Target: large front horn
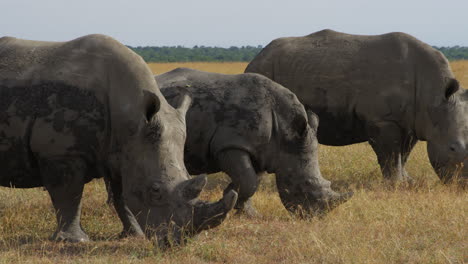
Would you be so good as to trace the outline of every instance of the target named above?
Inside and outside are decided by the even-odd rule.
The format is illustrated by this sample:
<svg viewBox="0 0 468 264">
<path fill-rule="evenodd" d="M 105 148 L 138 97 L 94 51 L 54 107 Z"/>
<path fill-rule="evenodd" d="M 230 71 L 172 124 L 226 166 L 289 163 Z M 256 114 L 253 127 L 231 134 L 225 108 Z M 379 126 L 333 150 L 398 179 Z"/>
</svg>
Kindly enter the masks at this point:
<svg viewBox="0 0 468 264">
<path fill-rule="evenodd" d="M 231 190 L 225 194 L 222 199 L 217 202 L 213 203 L 199 202 L 195 205 L 194 209 L 193 222 L 193 232 L 197 233 L 203 230 L 215 227 L 221 224 L 230 210 L 232 210 L 237 201 L 238 195 L 234 190 Z"/>
</svg>

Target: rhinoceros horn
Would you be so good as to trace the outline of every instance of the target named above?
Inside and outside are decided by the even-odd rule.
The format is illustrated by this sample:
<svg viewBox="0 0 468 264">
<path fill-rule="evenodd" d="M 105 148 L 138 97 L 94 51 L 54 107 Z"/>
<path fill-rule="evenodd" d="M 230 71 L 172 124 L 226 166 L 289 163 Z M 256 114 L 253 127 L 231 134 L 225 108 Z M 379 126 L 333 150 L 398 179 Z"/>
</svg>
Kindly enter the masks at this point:
<svg viewBox="0 0 468 264">
<path fill-rule="evenodd" d="M 210 203 L 205 201 L 195 200 L 193 206 L 193 219 L 191 224 L 190 232 L 194 233 L 198 233 L 203 230 L 215 227 L 221 224 L 230 210 L 232 210 L 237 200 L 238 195 L 234 190 L 227 193 L 217 202 Z M 185 199 L 190 200 L 196 199 L 200 194 L 207 182 L 207 174 L 201 174 L 187 181 L 187 182 L 182 191 L 182 195 Z"/>
<path fill-rule="evenodd" d="M 225 218 L 228 212 L 233 209 L 233 208 L 236 203 L 238 195 L 233 189 L 225 194 L 218 202 L 209 203 L 200 201 L 194 206 L 193 219 L 193 232 L 198 233 L 203 230 L 215 227 L 221 224 Z"/>
</svg>

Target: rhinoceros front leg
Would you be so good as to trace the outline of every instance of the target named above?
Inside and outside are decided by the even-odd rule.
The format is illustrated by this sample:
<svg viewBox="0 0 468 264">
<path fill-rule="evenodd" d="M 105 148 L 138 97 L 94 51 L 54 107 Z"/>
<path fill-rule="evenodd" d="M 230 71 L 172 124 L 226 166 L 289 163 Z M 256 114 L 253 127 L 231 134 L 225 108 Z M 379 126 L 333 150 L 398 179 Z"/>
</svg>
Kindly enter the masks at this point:
<svg viewBox="0 0 468 264">
<path fill-rule="evenodd" d="M 249 216 L 254 217 L 259 215 L 255 208 L 252 205 L 250 199 L 254 194 L 258 187 L 259 179 L 252 164 L 250 156 L 248 152 L 238 149 L 230 149 L 219 152 L 217 159 L 220 169 L 226 173 L 231 178 L 231 182 L 224 191 L 225 194 L 231 190 L 234 190 L 238 192 L 238 197 L 237 202 L 234 208 L 240 210 L 237 212 L 242 212 Z"/>
<path fill-rule="evenodd" d="M 105 178 L 106 186 L 108 193 L 108 202 L 109 204 L 109 199 L 113 199 L 113 204 L 116 211 L 123 225 L 123 230 L 120 235 L 120 237 L 126 237 L 130 236 L 139 237 L 144 237 L 144 233 L 141 228 L 133 214 L 126 204 L 124 198 L 122 194 L 122 186 L 120 178 L 115 176 L 111 179 Z"/>
<path fill-rule="evenodd" d="M 408 134 L 404 137 L 403 144 L 401 150 L 401 157 L 402 167 L 403 179 L 409 182 L 413 182 L 413 178 L 407 173 L 406 166 L 407 161 L 410 154 L 412 150 L 418 141 L 413 135 Z"/>
<path fill-rule="evenodd" d="M 369 127 L 368 131 L 369 135 L 369 142 L 376 154 L 384 178 L 393 182 L 393 183 L 398 182 L 406 181 L 402 159 L 401 147 L 403 143 L 402 132 L 399 126 L 391 122 L 381 122 Z"/>
<path fill-rule="evenodd" d="M 103 177 L 103 178 L 105 185 L 106 191 L 108 195 L 107 194 L 107 199 L 106 203 L 110 206 L 113 205 L 114 198 L 113 197 L 111 186 L 111 180 L 107 177 Z"/>
<path fill-rule="evenodd" d="M 80 222 L 81 210 L 81 201 L 84 184 L 84 174 L 86 170 L 85 164 L 79 161 L 61 160 L 45 161 L 41 162 L 40 169 L 45 187 L 49 193 L 56 213 L 57 225 L 57 231 L 53 234 L 52 239 L 57 241 L 80 242 L 89 241 L 88 237 L 82 229 Z"/>
</svg>

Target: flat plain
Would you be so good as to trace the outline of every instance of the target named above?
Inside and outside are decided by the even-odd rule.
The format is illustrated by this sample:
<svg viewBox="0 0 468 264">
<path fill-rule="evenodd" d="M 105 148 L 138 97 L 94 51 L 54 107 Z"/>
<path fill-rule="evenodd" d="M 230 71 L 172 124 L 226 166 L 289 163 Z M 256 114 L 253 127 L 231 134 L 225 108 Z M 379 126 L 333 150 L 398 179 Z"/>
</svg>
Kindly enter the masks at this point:
<svg viewBox="0 0 468 264">
<path fill-rule="evenodd" d="M 289 215 L 283 207 L 274 186 L 274 175 L 267 176 L 260 189 L 254 196 L 254 204 L 263 216 L 253 219 L 231 213 L 225 222 L 217 228 L 203 232 L 183 246 L 174 248 L 163 252 L 153 246 L 151 241 L 132 239 L 120 240 L 116 237 L 122 227 L 114 211 L 106 205 L 106 194 L 102 180 L 95 180 L 86 186 L 83 201 L 82 225 L 94 242 L 79 244 L 57 243 L 48 240 L 55 227 L 55 218 L 48 194 L 40 188 L 26 190 L 20 189 L 0 188 L 0 263 L 256 263 L 462 263 L 468 263 L 468 193 L 457 186 L 441 184 L 429 164 L 424 142 L 418 144 L 411 154 L 407 167 L 408 171 L 416 181 L 415 186 L 390 188 L 383 183 L 375 155 L 367 143 L 339 147 L 319 146 L 320 164 L 323 175 L 339 190 L 353 190 L 355 194 L 353 198 L 324 217 L 307 220 L 302 220 Z M 233 74 L 243 72 L 247 63 L 163 63 L 149 65 L 156 75 L 178 67 L 186 67 L 209 71 Z M 202 198 L 210 200 L 220 199 L 222 187 L 228 180 L 222 173 L 210 175 L 210 183 Z M 457 61 L 452 63 L 452 68 L 464 87 L 468 87 L 468 61 Z"/>
</svg>

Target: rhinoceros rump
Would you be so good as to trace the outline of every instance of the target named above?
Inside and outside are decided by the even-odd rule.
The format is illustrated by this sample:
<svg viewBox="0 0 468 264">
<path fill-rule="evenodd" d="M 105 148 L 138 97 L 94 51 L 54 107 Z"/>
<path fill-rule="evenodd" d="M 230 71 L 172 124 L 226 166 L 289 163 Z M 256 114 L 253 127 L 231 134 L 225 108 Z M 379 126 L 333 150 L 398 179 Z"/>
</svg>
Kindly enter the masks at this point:
<svg viewBox="0 0 468 264">
<path fill-rule="evenodd" d="M 468 130 L 468 91 L 460 88 L 445 57 L 439 52 L 428 45 L 404 33 L 392 33 L 375 36 L 363 36 L 340 33 L 329 30 L 324 30 L 302 37 L 279 38 L 268 44 L 246 68 L 246 72 L 260 73 L 279 83 L 294 92 L 307 109 L 316 113 L 320 118 L 320 127 L 318 131 L 318 139 L 321 144 L 339 146 L 368 141 L 374 149 L 385 178 L 398 181 L 409 179 L 404 167 L 410 152 L 418 140 L 427 141 L 430 161 L 441 179 L 447 181 L 451 179 L 456 167 L 467 158 Z"/>
<path fill-rule="evenodd" d="M 109 37 L 100 35 L 89 35 L 67 42 L 40 42 L 5 37 L 0 39 L 0 150 L 0 186 L 21 188 L 46 187 L 56 211 L 58 225 L 53 240 L 86 241 L 88 237 L 80 226 L 81 198 L 84 184 L 95 178 L 104 176 L 110 180 L 114 196 L 115 208 L 122 222 L 125 235 L 138 235 L 151 234 L 161 226 L 172 225 L 172 229 L 159 228 L 158 239 L 163 240 L 169 235 L 180 241 L 183 231 L 194 233 L 202 228 L 212 227 L 219 223 L 233 206 L 237 196 L 235 192 L 228 193 L 219 203 L 209 204 L 196 199 L 206 181 L 205 177 L 190 179 L 183 163 L 183 147 L 185 139 L 185 113 L 190 104 L 189 98 L 182 98 L 179 109 L 172 108 L 161 94 L 148 67 L 142 59 L 123 45 Z M 200 227 L 193 224 L 200 221 L 193 216 L 213 221 Z M 212 215 L 200 215 L 199 210 Z"/>
<path fill-rule="evenodd" d="M 330 183 L 321 176 L 317 159 L 317 149 L 316 130 L 319 122 L 313 113 L 306 114 L 305 110 L 294 94 L 280 85 L 258 74 L 225 75 L 186 69 L 177 69 L 155 77 L 162 92 L 170 104 L 174 104 L 179 96 L 189 92 L 193 102 L 187 113 L 187 139 L 185 149 L 185 162 L 189 172 L 195 174 L 225 171 L 233 181 L 224 192 L 235 190 L 240 193 L 236 208 L 243 209 L 246 201 L 257 191 L 258 173 L 265 171 L 276 173 L 278 190 L 282 201 L 288 210 L 312 215 L 322 213 L 347 200 L 352 194 L 339 194 L 330 189 Z"/>
</svg>

